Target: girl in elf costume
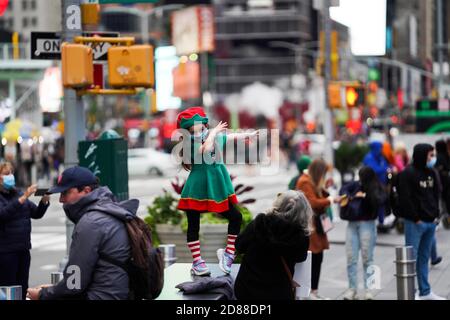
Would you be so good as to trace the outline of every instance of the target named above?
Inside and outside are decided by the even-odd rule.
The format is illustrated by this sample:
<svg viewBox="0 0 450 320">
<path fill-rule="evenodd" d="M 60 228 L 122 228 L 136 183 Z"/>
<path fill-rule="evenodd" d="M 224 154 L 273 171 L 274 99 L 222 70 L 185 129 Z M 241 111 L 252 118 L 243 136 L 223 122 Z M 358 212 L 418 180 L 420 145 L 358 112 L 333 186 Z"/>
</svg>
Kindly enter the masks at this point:
<svg viewBox="0 0 450 320">
<path fill-rule="evenodd" d="M 185 211 L 188 219 L 187 244 L 192 254 L 193 260 L 191 272 L 195 275 L 209 275 L 210 271 L 201 256 L 199 236 L 200 224 L 200 213 L 209 212 L 218 213 L 229 221 L 228 230 L 227 245 L 225 249 L 218 249 L 219 266 L 224 273 L 229 274 L 235 257 L 235 240 L 239 233 L 242 220 L 242 216 L 235 206 L 238 202 L 229 174 L 221 158 L 221 152 L 226 144 L 227 136 L 225 132 L 227 124 L 220 122 L 217 127 L 209 130 L 208 119 L 205 113 L 201 107 L 192 107 L 181 112 L 177 118 L 177 128 L 188 130 L 190 150 L 183 149 L 183 153 L 190 151 L 190 164 L 186 163 L 184 157 L 183 167 L 190 172 L 189 176 L 182 191 L 178 209 Z M 228 139 L 245 138 L 258 135 L 257 131 L 250 134 L 236 134 L 228 135 Z"/>
</svg>

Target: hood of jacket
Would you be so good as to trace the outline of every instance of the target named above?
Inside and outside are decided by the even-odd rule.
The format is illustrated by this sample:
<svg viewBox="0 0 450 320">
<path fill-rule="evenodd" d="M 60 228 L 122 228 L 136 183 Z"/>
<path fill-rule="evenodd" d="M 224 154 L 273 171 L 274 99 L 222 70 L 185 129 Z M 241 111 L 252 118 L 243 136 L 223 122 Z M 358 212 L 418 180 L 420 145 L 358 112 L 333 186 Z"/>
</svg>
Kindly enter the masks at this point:
<svg viewBox="0 0 450 320">
<path fill-rule="evenodd" d="M 300 225 L 296 225 L 289 221 L 275 214 L 260 214 L 255 219 L 256 240 L 261 243 L 265 243 L 271 246 L 279 248 L 284 246 L 291 247 L 304 241 L 305 234 Z"/>
<path fill-rule="evenodd" d="M 79 221 L 84 214 L 90 211 L 100 211 L 115 217 L 123 221 L 131 220 L 136 214 L 139 204 L 139 200 L 133 199 L 121 202 L 116 202 L 114 194 L 110 191 L 108 187 L 99 187 L 76 202 L 71 204 L 65 204 L 63 207 L 67 217 L 75 224 Z"/>
<path fill-rule="evenodd" d="M 374 141 L 369 144 L 370 152 L 375 158 L 378 158 L 382 156 L 383 143 L 382 145 L 382 143 L 378 141 Z"/>
<path fill-rule="evenodd" d="M 428 144 L 418 144 L 414 147 L 413 156 L 413 166 L 418 169 L 425 169 L 427 164 L 428 153 L 434 149 L 432 145 Z"/>
</svg>

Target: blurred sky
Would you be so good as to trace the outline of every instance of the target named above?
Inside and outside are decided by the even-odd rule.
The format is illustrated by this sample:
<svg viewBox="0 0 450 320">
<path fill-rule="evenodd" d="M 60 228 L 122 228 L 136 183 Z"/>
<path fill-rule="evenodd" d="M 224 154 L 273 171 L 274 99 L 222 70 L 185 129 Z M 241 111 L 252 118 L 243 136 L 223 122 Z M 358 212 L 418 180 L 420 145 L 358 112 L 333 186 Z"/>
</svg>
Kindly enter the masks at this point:
<svg viewBox="0 0 450 320">
<path fill-rule="evenodd" d="M 372 56 L 385 54 L 386 40 L 386 0 L 340 0 L 340 7 L 331 8 L 330 13 L 333 19 L 349 27 L 351 34 L 351 45 L 352 53 L 356 55 L 368 55 Z"/>
</svg>

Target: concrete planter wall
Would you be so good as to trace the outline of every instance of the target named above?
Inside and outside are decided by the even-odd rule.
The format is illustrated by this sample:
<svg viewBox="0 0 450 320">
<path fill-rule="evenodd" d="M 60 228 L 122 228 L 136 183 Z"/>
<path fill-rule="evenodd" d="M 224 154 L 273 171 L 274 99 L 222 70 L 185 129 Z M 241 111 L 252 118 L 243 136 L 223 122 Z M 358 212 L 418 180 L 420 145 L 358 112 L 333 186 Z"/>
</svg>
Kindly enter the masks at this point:
<svg viewBox="0 0 450 320">
<path fill-rule="evenodd" d="M 226 242 L 228 224 L 204 224 L 200 226 L 201 256 L 208 263 L 217 263 L 218 261 L 216 254 L 216 250 L 219 248 L 225 248 Z M 192 262 L 192 256 L 187 246 L 186 235 L 181 229 L 180 225 L 160 224 L 156 224 L 156 231 L 161 242 L 161 244 L 176 244 L 176 252 L 177 262 L 183 262 L 188 263 Z"/>
</svg>

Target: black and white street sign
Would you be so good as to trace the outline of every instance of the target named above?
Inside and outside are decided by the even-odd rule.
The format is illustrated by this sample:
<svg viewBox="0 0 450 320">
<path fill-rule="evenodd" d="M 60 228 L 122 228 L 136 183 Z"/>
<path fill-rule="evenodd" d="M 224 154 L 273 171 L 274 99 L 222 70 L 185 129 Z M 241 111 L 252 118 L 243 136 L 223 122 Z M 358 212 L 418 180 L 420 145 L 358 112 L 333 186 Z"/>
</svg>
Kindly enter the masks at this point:
<svg viewBox="0 0 450 320">
<path fill-rule="evenodd" d="M 59 60 L 61 57 L 60 47 L 61 41 L 61 34 L 56 32 L 31 32 L 31 59 L 42 59 Z"/>
<path fill-rule="evenodd" d="M 61 44 L 61 32 L 31 32 L 31 59 L 57 60 L 61 60 L 61 52 L 60 48 Z M 97 61 L 107 61 L 107 49 L 112 46 L 111 44 L 102 42 L 103 43 L 88 43 L 87 45 L 91 46 L 93 50 L 93 58 Z M 115 32 L 84 32 L 82 36 L 89 37 L 97 36 L 102 37 L 119 37 L 119 33 Z"/>
</svg>

